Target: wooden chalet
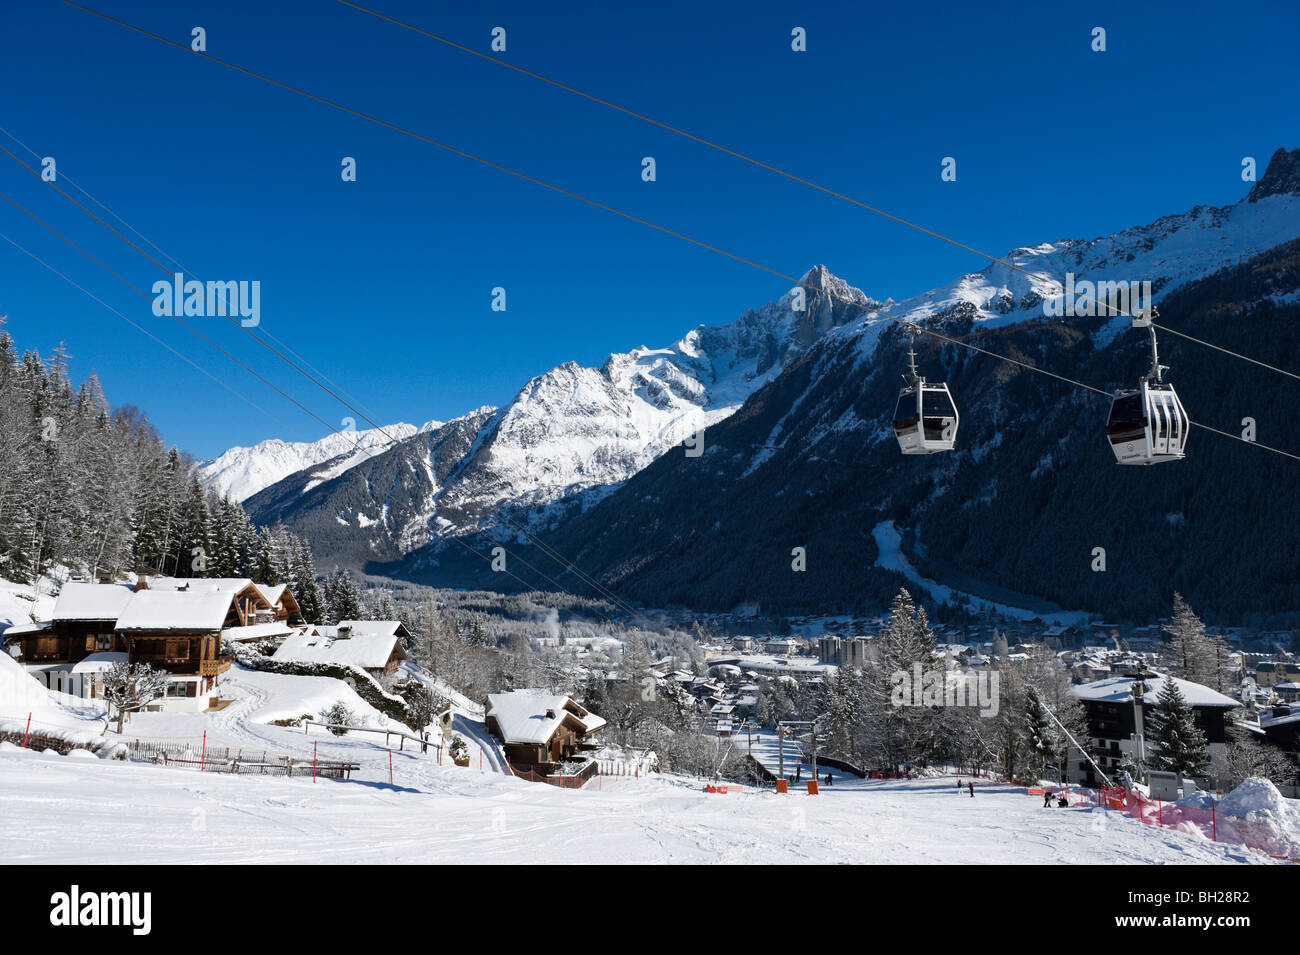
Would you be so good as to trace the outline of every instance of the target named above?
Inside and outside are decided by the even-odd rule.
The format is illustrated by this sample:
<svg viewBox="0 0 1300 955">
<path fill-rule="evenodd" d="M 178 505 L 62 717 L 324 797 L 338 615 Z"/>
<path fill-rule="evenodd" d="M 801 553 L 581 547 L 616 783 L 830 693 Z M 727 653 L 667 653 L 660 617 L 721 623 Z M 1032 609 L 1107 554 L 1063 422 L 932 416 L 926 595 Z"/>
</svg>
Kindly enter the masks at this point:
<svg viewBox="0 0 1300 955">
<path fill-rule="evenodd" d="M 395 672 L 406 656 L 402 644 L 411 638 L 409 631 L 398 621 L 359 621 L 345 620 L 336 625 L 308 628 L 287 637 L 276 650 L 273 659 L 281 661 L 355 666 L 365 670 L 377 680 Z"/>
<path fill-rule="evenodd" d="M 587 710 L 569 696 L 552 694 L 546 691 L 527 689 L 489 695 L 486 713 L 486 728 L 502 742 L 510 767 L 517 774 L 544 778 L 557 771 L 561 763 L 582 761 L 585 753 L 595 748 L 592 736 L 607 721 Z"/>
<path fill-rule="evenodd" d="M 300 607 L 293 594 L 285 584 L 270 585 L 256 584 L 258 590 L 270 605 L 270 611 L 259 611 L 255 613 L 256 623 L 274 622 L 294 626 L 300 626 L 305 624 Z"/>
<path fill-rule="evenodd" d="M 222 654 L 223 637 L 229 632 L 232 639 L 276 639 L 298 632 L 290 623 L 301 622 L 301 611 L 287 587 L 258 585 L 245 578 L 190 579 L 158 577 L 142 579 L 134 586 L 69 582 L 61 589 L 50 621 L 10 628 L 4 637 L 26 670 L 50 689 L 92 699 L 102 694 L 102 672 L 116 662 L 146 663 L 169 674 L 165 695 L 147 709 L 203 710 L 209 705 L 220 675 L 231 667 L 231 658 Z"/>
<path fill-rule="evenodd" d="M 9 641 L 17 643 L 21 649 L 20 660 L 28 671 L 49 689 L 88 698 L 98 697 L 99 693 L 95 673 L 114 662 L 125 658 L 126 647 L 115 631 L 117 617 L 133 598 L 131 588 L 122 585 L 69 582 L 64 585 L 56 601 L 51 620 L 12 629 L 7 634 Z"/>
<path fill-rule="evenodd" d="M 196 592 L 181 590 L 145 590 L 137 592 L 118 619 L 116 630 L 125 643 L 131 662 L 143 663 L 168 672 L 169 679 L 164 699 L 158 708 L 202 710 L 208 706 L 219 675 L 229 669 L 232 658 L 221 655 L 221 633 L 226 626 L 238 626 L 244 617 L 240 607 L 240 592 L 216 589 Z"/>
</svg>

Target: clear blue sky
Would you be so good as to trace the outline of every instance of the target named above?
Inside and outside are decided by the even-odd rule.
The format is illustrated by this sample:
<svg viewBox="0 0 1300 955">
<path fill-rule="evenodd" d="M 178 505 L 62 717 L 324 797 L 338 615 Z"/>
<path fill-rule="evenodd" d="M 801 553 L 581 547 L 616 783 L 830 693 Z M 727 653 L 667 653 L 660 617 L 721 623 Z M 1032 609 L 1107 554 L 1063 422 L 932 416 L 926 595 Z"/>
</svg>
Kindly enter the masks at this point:
<svg viewBox="0 0 1300 955">
<path fill-rule="evenodd" d="M 263 327 L 357 397 L 382 423 L 453 417 L 480 405 L 505 403 L 529 377 L 568 359 L 592 365 L 614 350 L 667 344 L 698 323 L 720 324 L 785 292 L 780 280 L 150 40 L 52 0 L 36 0 L 0 9 L 0 123 L 204 279 L 260 279 Z M 1035 241 L 1100 235 L 1198 204 L 1229 204 L 1244 194 L 1239 161 L 1300 144 L 1294 61 L 1300 7 L 1291 1 L 1238 7 L 1208 3 L 972 4 L 698 4 L 521 3 L 431 4 L 417 0 L 368 0 L 370 6 L 487 51 L 492 27 L 507 28 L 509 60 L 771 162 L 996 254 Z M 89 0 L 87 5 L 188 44 L 191 26 L 206 27 L 209 52 L 590 196 L 794 275 L 819 262 L 878 298 L 907 296 L 986 264 L 975 257 L 688 141 L 327 0 L 267 4 L 253 0 Z M 248 407 L 8 245 L 0 242 L 0 308 L 21 348 L 68 346 L 76 379 L 96 369 L 112 402 L 142 406 L 171 441 L 201 457 L 273 436 L 314 440 L 325 430 L 7 204 L 0 202 L 0 229 L 225 379 L 289 426 L 287 430 Z M 146 290 L 162 274 L 0 153 L 0 188 Z M 218 318 L 203 328 L 332 423 L 350 414 Z M 340 181 L 340 157 L 358 158 L 358 182 Z M 941 157 L 957 157 L 958 182 L 940 181 Z M 790 51 L 791 27 L 807 28 L 808 52 Z M 1107 28 L 1108 52 L 1090 52 L 1092 27 Z M 640 160 L 655 156 L 659 181 L 641 182 Z M 507 288 L 508 311 L 489 310 L 492 287 Z"/>
</svg>

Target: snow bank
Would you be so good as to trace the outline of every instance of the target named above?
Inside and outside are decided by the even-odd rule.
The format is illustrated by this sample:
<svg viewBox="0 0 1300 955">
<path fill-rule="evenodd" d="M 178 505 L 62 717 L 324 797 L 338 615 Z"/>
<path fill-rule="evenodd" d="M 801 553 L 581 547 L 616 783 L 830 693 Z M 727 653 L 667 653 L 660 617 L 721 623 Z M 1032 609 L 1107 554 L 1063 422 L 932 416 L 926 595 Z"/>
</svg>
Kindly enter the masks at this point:
<svg viewBox="0 0 1300 955">
<path fill-rule="evenodd" d="M 1263 824 L 1282 831 L 1300 832 L 1300 809 L 1296 808 L 1295 801 L 1286 799 L 1270 780 L 1260 777 L 1250 777 L 1217 803 L 1218 810 L 1226 815 L 1242 818 L 1252 822 Z"/>
<path fill-rule="evenodd" d="M 15 661 L 6 655 L 0 655 L 0 733 L 15 737 L 29 733 L 44 745 L 53 740 L 90 749 L 104 756 L 111 755 L 118 747 L 108 743 L 103 736 L 106 712 L 103 702 L 85 700 L 65 694 L 50 691 L 29 674 Z"/>
</svg>

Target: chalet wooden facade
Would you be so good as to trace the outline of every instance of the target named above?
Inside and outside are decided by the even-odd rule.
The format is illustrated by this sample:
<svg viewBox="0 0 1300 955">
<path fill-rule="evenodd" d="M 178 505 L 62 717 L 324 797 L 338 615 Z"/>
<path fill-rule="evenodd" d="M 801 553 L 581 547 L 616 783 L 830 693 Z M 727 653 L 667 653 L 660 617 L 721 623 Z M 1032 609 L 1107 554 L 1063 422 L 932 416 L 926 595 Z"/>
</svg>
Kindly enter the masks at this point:
<svg viewBox="0 0 1300 955">
<path fill-rule="evenodd" d="M 489 695 L 486 716 L 486 728 L 501 741 L 512 770 L 520 775 L 545 778 L 558 771 L 562 764 L 584 761 L 586 753 L 597 747 L 591 736 L 606 723 L 603 718 L 591 713 L 570 697 L 536 690 L 519 690 L 513 692 Z"/>
<path fill-rule="evenodd" d="M 48 688 L 86 698 L 98 698 L 102 693 L 102 672 L 116 662 L 144 663 L 169 674 L 164 696 L 147 709 L 202 710 L 209 706 L 221 675 L 231 667 L 231 657 L 221 654 L 224 630 L 254 627 L 257 621 L 302 619 L 296 602 L 286 587 L 264 588 L 246 579 L 201 579 L 155 578 L 141 580 L 134 588 L 113 584 L 68 583 L 61 589 L 51 621 L 17 628 L 5 641 L 19 646 L 18 661 Z"/>
</svg>

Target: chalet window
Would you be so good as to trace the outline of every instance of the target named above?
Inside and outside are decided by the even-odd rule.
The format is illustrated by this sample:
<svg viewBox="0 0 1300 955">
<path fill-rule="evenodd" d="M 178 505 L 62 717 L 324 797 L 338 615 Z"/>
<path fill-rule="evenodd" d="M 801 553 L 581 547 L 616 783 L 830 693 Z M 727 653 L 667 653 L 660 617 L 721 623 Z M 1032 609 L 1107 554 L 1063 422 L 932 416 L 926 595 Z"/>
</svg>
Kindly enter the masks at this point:
<svg viewBox="0 0 1300 955">
<path fill-rule="evenodd" d="M 99 651 L 106 651 L 111 649 L 113 636 L 110 632 L 106 634 L 98 634 L 95 638 L 95 649 Z"/>
<path fill-rule="evenodd" d="M 187 682 L 183 681 L 171 681 L 166 685 L 165 696 L 170 697 L 184 697 L 188 696 Z"/>
<path fill-rule="evenodd" d="M 180 663 L 188 661 L 190 657 L 190 642 L 187 638 L 183 640 L 179 639 L 174 640 L 170 639 L 166 641 L 165 654 L 165 661 L 168 663 Z"/>
<path fill-rule="evenodd" d="M 33 656 L 38 657 L 45 657 L 56 656 L 59 651 L 59 641 L 57 637 L 43 637 L 33 640 Z"/>
</svg>

